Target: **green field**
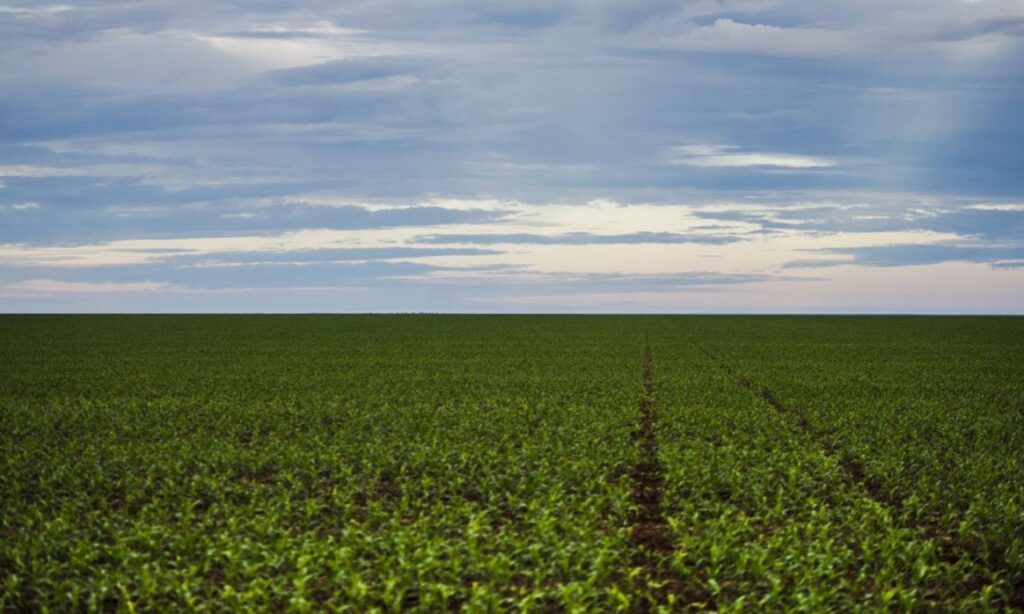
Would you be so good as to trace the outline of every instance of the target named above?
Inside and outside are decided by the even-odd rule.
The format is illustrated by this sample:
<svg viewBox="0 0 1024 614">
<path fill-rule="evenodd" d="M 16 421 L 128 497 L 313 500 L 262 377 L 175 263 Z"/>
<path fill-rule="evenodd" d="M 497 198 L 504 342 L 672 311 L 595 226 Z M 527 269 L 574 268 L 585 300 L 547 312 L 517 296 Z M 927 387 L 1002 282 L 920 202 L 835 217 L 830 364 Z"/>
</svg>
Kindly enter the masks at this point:
<svg viewBox="0 0 1024 614">
<path fill-rule="evenodd" d="M 470 610 L 588 611 L 603 610 L 999 611 L 1024 608 L 1024 318 L 588 316 L 310 316 L 1 316 L 0 331 L 0 611 L 19 611 Z"/>
</svg>

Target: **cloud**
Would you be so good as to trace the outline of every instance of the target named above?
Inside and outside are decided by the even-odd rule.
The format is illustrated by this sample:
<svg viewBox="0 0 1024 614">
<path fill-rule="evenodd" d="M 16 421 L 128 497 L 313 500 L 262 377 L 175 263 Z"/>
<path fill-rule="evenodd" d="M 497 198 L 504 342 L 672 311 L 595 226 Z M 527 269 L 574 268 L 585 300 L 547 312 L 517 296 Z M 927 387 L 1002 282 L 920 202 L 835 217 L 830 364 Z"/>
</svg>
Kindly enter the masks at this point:
<svg viewBox="0 0 1024 614">
<path fill-rule="evenodd" d="M 102 177 L 135 176 L 143 176 L 153 169 L 137 165 L 125 164 L 70 167 L 47 166 L 27 164 L 18 164 L 14 165 L 0 165 L 0 177 L 13 178 L 29 178 L 33 179 L 67 177 L 81 177 L 85 176 Z"/>
<path fill-rule="evenodd" d="M 364 81 L 375 81 L 427 72 L 431 69 L 432 64 L 427 58 L 405 55 L 381 55 L 373 57 L 354 57 L 317 63 L 299 68 L 273 71 L 264 75 L 268 81 L 286 86 L 316 86 L 346 84 Z"/>
<path fill-rule="evenodd" d="M 1024 241 L 1024 209 L 1013 203 L 998 203 L 942 206 L 924 205 L 911 199 L 901 203 L 884 201 L 876 203 L 832 204 L 825 206 L 799 206 L 789 205 L 762 207 L 744 207 L 695 211 L 693 215 L 700 218 L 749 224 L 763 231 L 791 231 L 807 233 L 870 233 L 900 231 L 916 231 L 949 234 L 965 238 Z"/>
<path fill-rule="evenodd" d="M 542 272 L 519 269 L 512 267 L 497 267 L 492 269 L 440 270 L 430 276 L 430 281 L 464 281 L 468 279 L 484 279 L 495 280 L 504 278 L 521 289 L 526 286 L 531 292 L 543 287 L 548 292 L 555 290 L 565 293 L 571 293 L 583 288 L 589 291 L 600 289 L 608 292 L 617 287 L 623 287 L 635 292 L 638 287 L 648 289 L 755 283 L 781 278 L 773 275 L 741 274 L 726 274 L 704 271 L 698 271 L 657 274 Z"/>
<path fill-rule="evenodd" d="M 846 258 L 811 259 L 795 260 L 785 264 L 784 268 L 817 268 L 850 265 L 881 267 L 913 266 L 930 265 L 946 262 L 971 262 L 997 265 L 1006 261 L 1018 262 L 1024 260 L 1024 245 L 1009 247 L 941 244 L 919 245 L 915 244 L 842 248 L 828 248 L 816 250 L 819 254 L 834 256 L 845 256 Z"/>
<path fill-rule="evenodd" d="M 976 206 L 945 212 L 920 220 L 920 225 L 939 232 L 948 232 L 963 236 L 991 240 L 1013 240 L 1024 244 L 1024 209 L 1006 205 L 994 208 L 990 207 L 980 208 Z"/>
<path fill-rule="evenodd" d="M 12 14 L 21 17 L 35 17 L 71 11 L 75 9 L 73 6 L 61 4 L 62 5 L 51 5 L 29 8 L 0 5 L 0 13 Z"/>
<path fill-rule="evenodd" d="M 110 282 L 86 282 L 66 281 L 50 279 L 30 279 L 9 283 L 0 283 L 0 297 L 28 297 L 61 294 L 100 293 L 128 293 L 165 291 L 173 289 L 171 285 L 163 283 L 147 282 L 130 282 L 126 283 Z"/>
<path fill-rule="evenodd" d="M 669 152 L 669 164 L 714 168 L 770 167 L 801 170 L 825 168 L 837 166 L 837 162 L 824 158 L 782 153 L 762 152 L 741 152 L 737 146 L 717 145 L 686 145 L 670 147 Z"/>
<path fill-rule="evenodd" d="M 448 255 L 489 255 L 497 253 L 491 250 L 409 247 L 394 245 L 365 245 L 375 241 L 372 237 L 361 236 L 359 231 L 323 229 L 307 229 L 266 235 L 184 237 L 164 239 L 125 239 L 91 244 L 69 245 L 52 245 L 0 244 L 0 266 L 84 268 L 147 264 L 178 260 L 222 257 L 226 260 L 246 259 L 300 261 L 307 257 L 314 261 L 390 259 Z"/>
<path fill-rule="evenodd" d="M 781 27 L 763 24 L 750 24 L 735 21 L 729 18 L 718 18 L 710 25 L 698 27 L 679 37 L 666 41 L 667 45 L 681 49 L 700 51 L 746 53 L 787 56 L 809 56 L 857 54 L 878 50 L 871 47 L 873 41 L 856 32 L 815 27 Z"/>
<path fill-rule="evenodd" d="M 272 296 L 274 287 L 375 288 L 373 305 L 434 306 L 515 292 L 550 297 L 563 282 L 584 296 L 611 296 L 642 285 L 628 300 L 666 305 L 661 275 L 711 274 L 777 283 L 785 263 L 813 258 L 862 262 L 863 276 L 890 274 L 901 257 L 906 265 L 955 255 L 978 271 L 1002 270 L 974 294 L 1008 302 L 998 286 L 1018 272 L 993 250 L 1013 250 L 1022 243 L 1024 117 L 1020 114 L 1023 7 L 1011 0 L 932 0 L 790 3 L 761 0 L 644 1 L 639 3 L 459 0 L 413 3 L 230 3 L 100 0 L 57 4 L 15 2 L 0 11 L 0 206 L 0 280 L 45 279 L 87 283 L 163 283 L 211 292 L 247 286 L 275 306 L 289 298 Z M 828 252 L 911 244 L 947 245 L 942 251 Z M 761 283 L 717 284 L 737 296 Z M 852 283 L 828 291 L 860 297 L 863 287 Z M 825 278 L 840 280 L 844 267 L 818 267 Z M 132 294 L 103 293 L 111 302 Z M 42 209 L 11 207 L 36 202 Z"/>
<path fill-rule="evenodd" d="M 293 260 L 229 260 L 209 262 L 198 261 L 184 265 L 172 263 L 143 266 L 124 266 L 108 268 L 101 271 L 63 271 L 67 277 L 127 281 L 155 279 L 190 290 L 208 290 L 254 288 L 318 288 L 355 286 L 397 289 L 408 284 L 405 279 L 422 280 L 430 273 L 453 268 L 414 261 L 397 259 L 363 260 L 305 261 L 302 254 L 293 254 Z"/>
<path fill-rule="evenodd" d="M 687 243 L 720 245 L 741 240 L 734 236 L 690 234 L 663 232 L 642 232 L 623 234 L 601 235 L 583 232 L 575 232 L 550 235 L 544 235 L 528 233 L 502 234 L 437 234 L 418 236 L 411 240 L 415 243 L 450 244 L 488 244 L 549 245 L 599 245 L 622 244 L 682 244 Z"/>
<path fill-rule="evenodd" d="M 78 183 L 67 184 L 58 192 L 43 191 L 36 196 L 44 197 L 54 215 L 44 224 L 28 217 L 4 219 L 7 226 L 0 231 L 0 238 L 9 242 L 36 243 L 58 240 L 64 243 L 90 243 L 127 236 L 140 239 L 195 236 L 197 227 L 210 236 L 240 236 L 256 233 L 275 233 L 323 228 L 342 231 L 414 227 L 423 229 L 449 225 L 474 225 L 498 222 L 510 213 L 501 210 L 455 209 L 429 205 L 415 206 L 396 206 L 376 209 L 352 204 L 340 204 L 328 207 L 305 202 L 301 199 L 257 199 L 253 202 L 192 200 L 196 195 L 185 194 L 186 204 L 178 204 L 176 199 L 161 191 L 137 190 L 127 187 L 122 195 L 108 181 L 94 198 L 90 189 L 77 189 Z M 134 196 L 143 192 L 152 204 L 140 206 Z M 23 195 L 40 190 L 18 190 Z"/>
<path fill-rule="evenodd" d="M 281 252 L 251 251 L 237 251 L 211 255 L 205 254 L 196 256 L 190 255 L 169 256 L 160 260 L 178 268 L 229 268 L 276 265 L 299 266 L 324 263 L 341 263 L 371 261 L 402 260 L 448 256 L 486 256 L 503 254 L 504 252 L 491 249 L 459 248 L 384 247 L 367 247 L 363 248 L 331 248 L 300 250 L 292 250 Z"/>
<path fill-rule="evenodd" d="M 309 25 L 297 27 L 274 27 L 215 35 L 201 35 L 196 38 L 217 50 L 239 59 L 261 71 L 313 65 L 341 59 L 390 55 L 411 52 L 413 47 L 396 42 L 381 41 L 367 36 L 365 31 L 354 29 L 338 27 L 328 22 L 321 21 Z"/>
<path fill-rule="evenodd" d="M 37 210 L 41 208 L 40 204 L 33 202 L 18 202 L 7 205 L 0 205 L 0 212 L 9 211 L 28 211 Z"/>
<path fill-rule="evenodd" d="M 712 10 L 700 18 L 665 20 L 660 27 L 649 24 L 639 32 L 638 45 L 656 48 L 708 53 L 737 54 L 771 57 L 846 61 L 865 60 L 888 62 L 894 56 L 914 56 L 919 52 L 941 53 L 950 58 L 963 58 L 982 49 L 1006 52 L 1007 42 L 1024 34 L 1024 21 L 1019 8 L 1006 3 L 989 3 L 970 12 L 958 10 L 958 2 L 940 3 L 908 2 L 883 7 L 864 2 L 861 10 L 848 5 L 823 2 L 813 6 L 789 9 L 779 6 L 762 6 L 746 11 Z"/>
<path fill-rule="evenodd" d="M 1021 212 L 1024 212 L 1024 203 L 980 203 L 967 206 L 967 209 L 975 210 L 988 211 Z"/>
</svg>

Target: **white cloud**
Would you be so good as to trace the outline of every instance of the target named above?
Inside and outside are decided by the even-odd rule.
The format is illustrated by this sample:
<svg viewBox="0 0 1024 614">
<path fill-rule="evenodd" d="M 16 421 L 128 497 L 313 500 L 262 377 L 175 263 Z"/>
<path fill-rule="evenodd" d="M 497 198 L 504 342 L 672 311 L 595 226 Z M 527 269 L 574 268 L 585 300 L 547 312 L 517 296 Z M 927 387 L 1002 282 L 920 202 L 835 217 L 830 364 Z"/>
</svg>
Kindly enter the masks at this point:
<svg viewBox="0 0 1024 614">
<path fill-rule="evenodd" d="M 0 177 L 28 178 L 83 177 L 89 176 L 102 177 L 126 177 L 143 176 L 162 171 L 163 167 L 147 164 L 105 164 L 76 167 L 64 167 L 23 164 L 0 165 Z"/>
<path fill-rule="evenodd" d="M 41 208 L 40 204 L 33 202 L 22 202 L 18 203 L 13 203 L 9 205 L 0 205 L 0 211 L 21 211 L 36 210 Z"/>
<path fill-rule="evenodd" d="M 47 279 L 32 279 L 4 284 L 0 284 L 0 296 L 9 297 L 19 297 L 74 293 L 105 293 L 128 292 L 147 292 L 174 289 L 173 285 L 156 282 L 75 282 Z"/>
<path fill-rule="evenodd" d="M 811 27 L 794 27 L 790 28 L 737 22 L 727 18 L 721 18 L 714 21 L 712 25 L 698 27 L 681 36 L 666 41 L 670 47 L 697 51 L 754 53 L 767 55 L 796 56 L 846 55 L 878 50 L 872 47 L 873 40 L 864 33 L 847 30 L 835 30 Z"/>
<path fill-rule="evenodd" d="M 1015 212 L 1024 211 L 1024 203 L 981 203 L 977 204 L 971 205 L 966 208 L 977 210 L 1002 211 Z"/>
<path fill-rule="evenodd" d="M 217 50 L 249 64 L 259 70 L 271 70 L 306 66 L 338 59 L 408 54 L 412 49 L 409 45 L 367 37 L 367 31 L 340 27 L 322 21 L 311 24 L 298 24 L 292 25 L 272 24 L 257 27 L 248 32 L 214 35 L 197 35 L 197 39 Z"/>
<path fill-rule="evenodd" d="M 793 169 L 809 169 L 833 167 L 837 165 L 835 161 L 824 158 L 785 153 L 769 152 L 741 152 L 737 146 L 705 144 L 672 147 L 669 151 L 669 160 L 670 164 L 715 168 L 771 167 Z"/>
<path fill-rule="evenodd" d="M 217 50 L 244 61 L 261 70 L 290 68 L 324 62 L 338 57 L 337 52 L 328 44 L 319 40 L 270 39 L 214 36 L 199 36 L 198 39 Z"/>
<path fill-rule="evenodd" d="M 12 14 L 21 17 L 33 17 L 53 14 L 71 11 L 76 8 L 68 5 L 51 5 L 33 8 L 13 7 L 12 6 L 0 5 L 0 13 Z"/>
</svg>

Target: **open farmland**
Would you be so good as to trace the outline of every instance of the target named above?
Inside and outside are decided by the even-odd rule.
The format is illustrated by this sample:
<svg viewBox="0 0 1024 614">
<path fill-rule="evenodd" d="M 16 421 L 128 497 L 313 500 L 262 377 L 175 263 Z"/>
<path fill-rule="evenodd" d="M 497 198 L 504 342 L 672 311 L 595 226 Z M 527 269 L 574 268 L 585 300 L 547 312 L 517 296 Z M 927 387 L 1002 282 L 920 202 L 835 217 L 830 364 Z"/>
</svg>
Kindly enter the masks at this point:
<svg viewBox="0 0 1024 614">
<path fill-rule="evenodd" d="M 1004 610 L 1024 607 L 1024 318 L 577 316 L 2 316 L 0 322 L 0 611 L 205 609 L 210 611 L 525 610 Z"/>
</svg>

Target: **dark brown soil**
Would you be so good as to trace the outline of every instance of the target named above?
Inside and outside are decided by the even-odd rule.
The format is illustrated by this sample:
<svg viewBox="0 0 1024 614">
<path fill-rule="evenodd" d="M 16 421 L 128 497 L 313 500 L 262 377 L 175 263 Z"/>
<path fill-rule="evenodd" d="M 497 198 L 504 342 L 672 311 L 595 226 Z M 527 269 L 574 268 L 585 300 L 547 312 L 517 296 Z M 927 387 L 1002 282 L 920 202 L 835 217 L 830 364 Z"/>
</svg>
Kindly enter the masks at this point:
<svg viewBox="0 0 1024 614">
<path fill-rule="evenodd" d="M 649 600 L 636 604 L 636 611 L 645 612 L 654 611 L 658 605 L 665 605 L 669 595 L 674 595 L 680 604 L 708 604 L 710 597 L 701 588 L 686 585 L 667 568 L 666 560 L 670 559 L 675 549 L 670 528 L 663 511 L 662 499 L 665 480 L 663 468 L 658 458 L 657 419 L 657 410 L 652 359 L 650 347 L 645 345 L 644 353 L 643 374 L 644 391 L 640 408 L 640 423 L 633 435 L 639 449 L 639 460 L 633 472 L 633 484 L 631 499 L 637 508 L 631 520 L 630 536 L 634 549 L 634 564 L 644 569 L 644 580 L 649 588 Z"/>
</svg>

